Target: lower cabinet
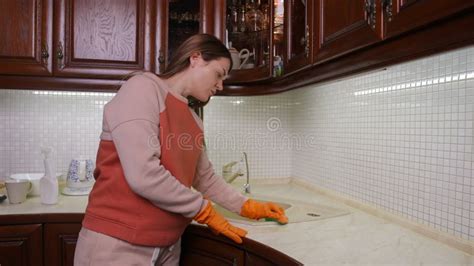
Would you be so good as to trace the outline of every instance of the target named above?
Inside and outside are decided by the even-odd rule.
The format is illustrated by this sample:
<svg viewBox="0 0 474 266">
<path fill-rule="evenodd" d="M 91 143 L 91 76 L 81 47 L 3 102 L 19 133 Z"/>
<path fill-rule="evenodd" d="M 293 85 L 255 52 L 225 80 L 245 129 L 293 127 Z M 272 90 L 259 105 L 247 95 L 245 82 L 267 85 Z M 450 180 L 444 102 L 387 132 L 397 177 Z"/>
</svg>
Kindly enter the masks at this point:
<svg viewBox="0 0 474 266">
<path fill-rule="evenodd" d="M 303 264 L 288 256 L 272 248 L 250 239 L 244 238 L 242 244 L 237 244 L 222 236 L 216 236 L 207 228 L 202 226 L 190 225 L 183 234 L 181 246 L 182 246 L 180 264 L 185 266 L 192 265 L 207 265 L 205 266 L 224 265 L 238 266 L 242 265 L 251 266 L 281 265 L 290 266 Z"/>
<path fill-rule="evenodd" d="M 40 266 L 43 265 L 43 237 L 42 239 L 43 229 L 41 224 L 31 224 L 27 225 L 16 225 L 0 226 L 0 266 L 17 266 L 36 265 Z"/>
<path fill-rule="evenodd" d="M 197 265 L 197 263 L 208 266 L 219 265 L 223 265 L 238 266 L 245 265 L 244 260 L 244 251 L 221 241 L 205 237 L 200 235 L 186 232 L 182 238 L 180 265 Z"/>
<path fill-rule="evenodd" d="M 75 250 L 79 232 L 81 228 L 81 223 L 47 223 L 20 225 L 0 225 L 0 266 L 54 266 L 59 265 L 64 266 L 73 265 Z M 204 265 L 208 266 L 219 265 L 229 265 L 233 266 L 248 265 L 282 265 L 289 266 L 302 264 L 288 256 L 272 248 L 250 239 L 244 239 L 242 244 L 237 244 L 222 236 L 216 236 L 206 227 L 194 225 L 189 225 L 182 237 L 182 244 L 180 265 Z"/>
<path fill-rule="evenodd" d="M 45 224 L 44 229 L 45 248 L 44 249 L 45 256 L 44 261 L 46 266 L 54 266 L 59 265 L 63 266 L 69 265 L 73 265 L 74 258 L 74 254 L 78 237 L 79 232 L 81 228 L 81 223 L 68 223 L 66 224 Z"/>
</svg>

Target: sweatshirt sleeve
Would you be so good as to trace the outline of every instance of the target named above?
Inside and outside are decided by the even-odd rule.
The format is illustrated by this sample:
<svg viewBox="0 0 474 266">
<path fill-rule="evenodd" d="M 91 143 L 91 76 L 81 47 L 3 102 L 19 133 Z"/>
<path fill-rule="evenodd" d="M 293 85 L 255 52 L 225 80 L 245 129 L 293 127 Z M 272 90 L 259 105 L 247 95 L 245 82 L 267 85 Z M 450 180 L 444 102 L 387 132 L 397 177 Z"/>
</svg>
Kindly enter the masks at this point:
<svg viewBox="0 0 474 266">
<path fill-rule="evenodd" d="M 180 214 L 191 219 L 204 207 L 207 202 L 200 193 L 195 192 L 178 181 L 160 162 L 161 147 L 159 141 L 159 124 L 160 100 L 162 105 L 164 100 L 160 98 L 159 88 L 148 78 L 140 75 L 132 78 L 122 87 L 114 99 L 106 106 L 105 117 L 107 123 L 123 169 L 126 180 L 133 191 L 142 197 L 147 199 L 155 205 L 164 210 Z"/>
<path fill-rule="evenodd" d="M 210 198 L 214 202 L 235 213 L 239 214 L 244 203 L 248 198 L 244 196 L 224 181 L 222 177 L 215 174 L 213 167 L 207 156 L 206 152 L 202 151 L 198 164 L 197 173 L 193 183 L 194 188 L 199 191 L 204 195 Z"/>
</svg>

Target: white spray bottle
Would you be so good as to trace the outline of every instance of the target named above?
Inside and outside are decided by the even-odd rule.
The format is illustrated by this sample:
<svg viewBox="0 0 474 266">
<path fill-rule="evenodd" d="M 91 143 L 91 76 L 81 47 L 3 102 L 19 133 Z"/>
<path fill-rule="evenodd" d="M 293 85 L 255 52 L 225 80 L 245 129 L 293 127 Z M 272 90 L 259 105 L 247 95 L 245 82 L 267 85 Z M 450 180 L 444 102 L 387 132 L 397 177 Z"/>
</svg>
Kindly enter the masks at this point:
<svg viewBox="0 0 474 266">
<path fill-rule="evenodd" d="M 53 149 L 49 147 L 41 147 L 41 152 L 43 155 L 45 171 L 45 175 L 41 178 L 40 183 L 40 192 L 41 202 L 44 204 L 56 204 L 58 201 L 58 181 L 55 173 L 54 168 L 50 160 L 50 155 Z"/>
</svg>

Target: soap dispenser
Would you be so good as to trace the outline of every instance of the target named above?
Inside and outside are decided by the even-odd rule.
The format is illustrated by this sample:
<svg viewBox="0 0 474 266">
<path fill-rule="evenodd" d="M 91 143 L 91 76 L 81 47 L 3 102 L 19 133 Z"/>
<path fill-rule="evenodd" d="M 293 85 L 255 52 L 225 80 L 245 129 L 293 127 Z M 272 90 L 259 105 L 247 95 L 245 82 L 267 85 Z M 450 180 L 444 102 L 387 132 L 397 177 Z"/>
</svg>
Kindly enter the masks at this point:
<svg viewBox="0 0 474 266">
<path fill-rule="evenodd" d="M 44 204 L 56 204 L 58 201 L 58 181 L 53 168 L 50 157 L 51 157 L 52 148 L 46 147 L 41 147 L 41 152 L 43 155 L 45 171 L 45 175 L 41 178 L 40 183 L 40 192 L 41 202 Z"/>
</svg>

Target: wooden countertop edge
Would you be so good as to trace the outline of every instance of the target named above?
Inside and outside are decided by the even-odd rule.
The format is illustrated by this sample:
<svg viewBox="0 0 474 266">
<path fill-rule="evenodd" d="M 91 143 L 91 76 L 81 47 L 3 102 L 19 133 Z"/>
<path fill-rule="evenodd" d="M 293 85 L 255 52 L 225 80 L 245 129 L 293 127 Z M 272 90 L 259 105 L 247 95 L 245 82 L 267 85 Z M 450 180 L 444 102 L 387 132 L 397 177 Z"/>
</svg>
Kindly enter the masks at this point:
<svg viewBox="0 0 474 266">
<path fill-rule="evenodd" d="M 81 223 L 84 217 L 84 213 L 36 213 L 34 214 L 12 214 L 0 215 L 1 219 L 0 220 L 0 225 L 14 225 L 38 223 Z"/>
</svg>

